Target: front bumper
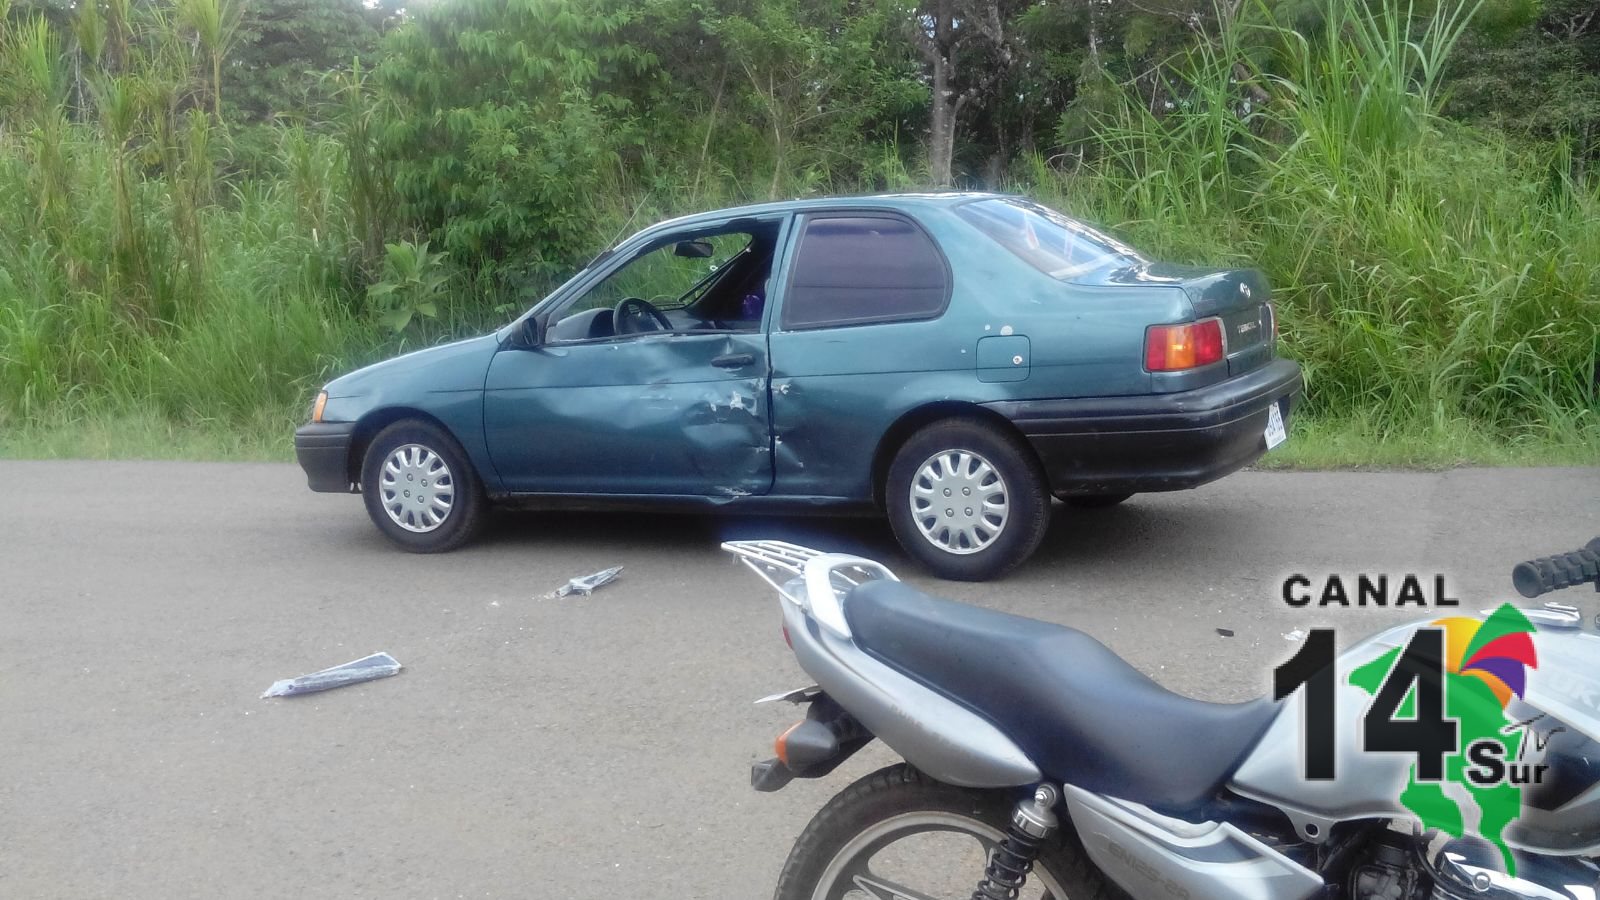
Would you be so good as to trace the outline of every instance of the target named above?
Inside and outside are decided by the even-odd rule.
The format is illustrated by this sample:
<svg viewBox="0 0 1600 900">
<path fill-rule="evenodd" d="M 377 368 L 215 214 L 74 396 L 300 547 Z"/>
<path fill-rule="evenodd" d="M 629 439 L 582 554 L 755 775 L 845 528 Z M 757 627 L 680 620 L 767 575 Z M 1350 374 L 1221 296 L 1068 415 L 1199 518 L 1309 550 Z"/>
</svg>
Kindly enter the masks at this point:
<svg viewBox="0 0 1600 900">
<path fill-rule="evenodd" d="M 1250 464 L 1266 452 L 1264 433 L 1270 405 L 1281 400 L 1285 422 L 1304 385 L 1298 365 L 1291 360 L 1279 359 L 1239 376 L 1189 391 L 1124 397 L 1006 401 L 984 404 L 1014 422 L 1041 458 L 1053 492 L 1061 495 L 1110 494 L 1181 490 L 1207 483 Z"/>
<path fill-rule="evenodd" d="M 295 431 L 294 442 L 297 461 L 305 472 L 310 489 L 319 492 L 353 492 L 358 489 L 351 474 L 350 451 L 355 427 L 354 423 L 323 423 L 308 423 Z"/>
</svg>

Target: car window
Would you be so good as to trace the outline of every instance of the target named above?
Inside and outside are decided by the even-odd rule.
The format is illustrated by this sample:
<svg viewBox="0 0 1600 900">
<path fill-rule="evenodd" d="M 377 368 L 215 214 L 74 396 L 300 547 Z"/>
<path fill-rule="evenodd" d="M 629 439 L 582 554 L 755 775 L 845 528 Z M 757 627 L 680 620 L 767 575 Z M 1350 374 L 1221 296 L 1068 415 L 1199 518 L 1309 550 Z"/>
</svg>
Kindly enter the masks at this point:
<svg viewBox="0 0 1600 900">
<path fill-rule="evenodd" d="M 1057 279 L 1071 281 L 1094 272 L 1137 265 L 1144 261 L 1137 251 L 1086 225 L 1040 204 L 1016 198 L 996 198 L 964 204 L 957 208 L 957 213 L 989 237 L 1034 267 Z"/>
<path fill-rule="evenodd" d="M 594 286 L 564 312 L 569 315 L 597 308 L 612 308 L 625 298 L 633 297 L 645 300 L 662 311 L 681 308 L 696 298 L 687 295 L 689 291 L 730 261 L 751 243 L 751 234 L 737 232 L 696 239 L 712 244 L 712 256 L 700 258 L 676 256 L 676 242 L 654 249 L 635 258 Z"/>
<path fill-rule="evenodd" d="M 906 219 L 891 216 L 843 215 L 810 218 L 799 241 L 790 286 L 783 302 L 782 327 L 791 329 L 934 317 L 942 313 L 948 301 L 949 281 L 945 260 L 926 233 Z"/>
</svg>

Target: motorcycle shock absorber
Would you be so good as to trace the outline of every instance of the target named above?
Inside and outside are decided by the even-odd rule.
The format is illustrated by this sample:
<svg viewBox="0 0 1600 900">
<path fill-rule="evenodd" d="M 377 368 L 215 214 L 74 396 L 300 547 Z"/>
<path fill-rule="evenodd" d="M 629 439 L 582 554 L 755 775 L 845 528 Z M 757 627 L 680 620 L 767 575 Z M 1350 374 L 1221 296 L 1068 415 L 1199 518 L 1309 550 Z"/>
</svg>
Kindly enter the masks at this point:
<svg viewBox="0 0 1600 900">
<path fill-rule="evenodd" d="M 971 900 L 1016 900 L 1045 842 L 1059 825 L 1053 809 L 1060 798 L 1058 790 L 1048 783 L 1038 785 L 1031 798 L 1019 802 L 1013 813 L 1006 835 L 990 853 L 984 876 L 973 895 Z"/>
</svg>

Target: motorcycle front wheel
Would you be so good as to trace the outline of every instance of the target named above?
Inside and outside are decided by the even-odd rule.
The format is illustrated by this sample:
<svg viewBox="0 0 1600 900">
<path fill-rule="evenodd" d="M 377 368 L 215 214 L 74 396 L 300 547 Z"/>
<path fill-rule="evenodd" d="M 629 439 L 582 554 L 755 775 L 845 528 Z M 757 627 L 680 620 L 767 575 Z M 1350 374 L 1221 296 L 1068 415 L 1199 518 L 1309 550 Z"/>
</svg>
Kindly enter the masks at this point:
<svg viewBox="0 0 1600 900">
<path fill-rule="evenodd" d="M 967 900 L 983 877 L 989 851 L 1004 838 L 1009 817 L 1022 793 L 962 788 L 938 782 L 904 763 L 870 774 L 847 787 L 814 816 L 797 841 L 780 875 L 774 900 Z M 1065 822 L 1045 845 L 1020 897 L 1047 900 L 1119 900 L 1126 897 L 1094 868 L 1070 828 Z"/>
</svg>

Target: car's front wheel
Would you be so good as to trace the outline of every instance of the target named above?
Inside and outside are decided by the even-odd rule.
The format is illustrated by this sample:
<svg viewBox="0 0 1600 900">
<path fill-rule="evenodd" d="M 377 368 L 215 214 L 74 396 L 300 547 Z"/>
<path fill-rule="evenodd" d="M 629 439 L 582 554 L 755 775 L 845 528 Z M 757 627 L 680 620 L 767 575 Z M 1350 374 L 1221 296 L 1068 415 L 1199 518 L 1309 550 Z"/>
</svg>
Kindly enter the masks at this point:
<svg viewBox="0 0 1600 900">
<path fill-rule="evenodd" d="M 982 580 L 1002 575 L 1029 557 L 1043 538 L 1050 521 L 1050 494 L 1045 476 L 1029 449 L 1019 439 L 978 421 L 954 419 L 932 424 L 915 433 L 899 450 L 889 468 L 885 494 L 888 515 L 897 538 L 904 548 L 938 576 L 956 580 Z"/>
<path fill-rule="evenodd" d="M 365 454 L 361 479 L 363 498 L 370 518 L 384 535 L 407 551 L 422 553 L 442 552 L 456 548 L 471 537 L 482 517 L 484 502 L 481 485 L 463 450 L 448 434 L 432 424 L 416 420 L 404 420 L 387 426 L 374 437 Z"/>
</svg>

